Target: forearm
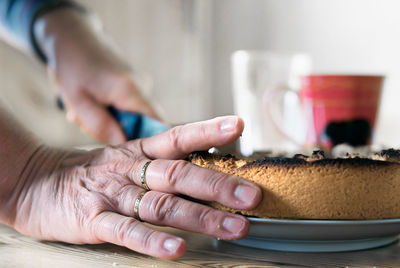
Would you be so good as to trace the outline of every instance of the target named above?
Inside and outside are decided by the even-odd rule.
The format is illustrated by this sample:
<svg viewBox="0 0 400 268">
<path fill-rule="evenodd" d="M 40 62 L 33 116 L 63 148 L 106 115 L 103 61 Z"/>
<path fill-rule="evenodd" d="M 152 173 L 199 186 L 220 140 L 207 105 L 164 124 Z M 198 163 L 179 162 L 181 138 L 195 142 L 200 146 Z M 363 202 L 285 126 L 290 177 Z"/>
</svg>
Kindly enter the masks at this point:
<svg viewBox="0 0 400 268">
<path fill-rule="evenodd" d="M 0 106 L 0 221 L 9 225 L 10 217 L 10 210 L 13 206 L 8 203 L 15 191 L 25 167 L 35 152 L 39 147 L 39 144 L 35 141 L 30 133 L 25 130 Z"/>
<path fill-rule="evenodd" d="M 0 0 L 0 37 L 7 41 L 11 42 L 12 44 L 32 51 L 36 53 L 38 57 L 45 61 L 46 59 L 37 46 L 33 33 L 33 26 L 36 20 L 43 15 L 58 9 L 74 9 L 83 11 L 84 8 L 72 0 Z"/>
<path fill-rule="evenodd" d="M 109 38 L 102 30 L 101 23 L 97 18 L 89 12 L 83 12 L 77 9 L 57 9 L 47 13 L 37 19 L 33 26 L 33 32 L 38 47 L 47 59 L 48 64 L 52 71 L 56 71 L 64 69 L 64 65 L 69 65 L 71 61 L 77 63 L 74 65 L 81 66 L 87 64 L 113 66 L 117 69 L 129 70 L 129 66 L 116 55 L 116 51 L 113 47 Z M 91 71 L 86 69 L 81 71 L 87 72 Z"/>
<path fill-rule="evenodd" d="M 38 47 L 47 59 L 48 63 L 52 69 L 55 69 L 55 64 L 62 64 L 58 56 L 64 53 L 68 53 L 75 50 L 79 51 L 79 47 L 86 45 L 95 36 L 94 32 L 95 32 L 93 24 L 87 14 L 75 9 L 56 9 L 41 16 L 34 22 L 33 29 L 34 36 Z"/>
</svg>

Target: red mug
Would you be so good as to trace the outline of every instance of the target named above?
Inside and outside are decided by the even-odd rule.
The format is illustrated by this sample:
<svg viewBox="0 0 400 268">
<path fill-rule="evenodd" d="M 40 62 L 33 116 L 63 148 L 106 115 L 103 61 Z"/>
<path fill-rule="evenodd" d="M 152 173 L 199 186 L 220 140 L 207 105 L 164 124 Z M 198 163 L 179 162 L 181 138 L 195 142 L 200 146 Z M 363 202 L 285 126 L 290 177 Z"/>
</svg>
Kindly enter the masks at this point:
<svg viewBox="0 0 400 268">
<path fill-rule="evenodd" d="M 329 149 L 338 144 L 345 143 L 354 146 L 368 145 L 371 144 L 379 106 L 384 76 L 360 75 L 326 75 L 314 74 L 305 76 L 301 78 L 301 87 L 299 93 L 300 100 L 306 116 L 307 126 L 306 145 L 317 145 Z"/>
<path fill-rule="evenodd" d="M 300 77 L 300 86 L 298 90 L 290 89 L 286 87 L 280 87 L 275 89 L 272 94 L 264 96 L 265 112 L 267 118 L 273 122 L 276 130 L 278 130 L 280 135 L 290 141 L 298 147 L 306 147 L 317 146 L 329 149 L 338 144 L 346 143 L 353 146 L 357 146 L 368 145 L 372 143 L 374 131 L 380 100 L 384 76 L 360 75 L 322 74 L 312 74 Z M 302 118 L 293 119 L 287 123 L 281 113 L 286 109 L 281 104 L 283 99 L 290 93 L 294 93 L 298 96 L 303 114 Z M 282 125 L 298 124 L 302 125 L 301 131 L 305 133 L 298 133 L 293 129 L 288 130 L 282 127 Z M 304 137 L 301 140 L 294 138 L 295 135 Z"/>
</svg>

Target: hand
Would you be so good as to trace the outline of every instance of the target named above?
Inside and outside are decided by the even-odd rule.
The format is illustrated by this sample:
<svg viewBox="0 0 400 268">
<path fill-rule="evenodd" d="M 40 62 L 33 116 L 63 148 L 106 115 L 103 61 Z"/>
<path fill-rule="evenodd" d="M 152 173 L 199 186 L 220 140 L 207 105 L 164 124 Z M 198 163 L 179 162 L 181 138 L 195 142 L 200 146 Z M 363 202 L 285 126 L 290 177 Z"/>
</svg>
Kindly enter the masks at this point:
<svg viewBox="0 0 400 268">
<path fill-rule="evenodd" d="M 36 152 L 29 162 L 14 192 L 7 204 L 9 213 L 8 218 L 11 225 L 21 233 L 42 239 L 62 241 L 80 244 L 85 243 L 92 244 L 108 242 L 127 247 L 135 251 L 157 257 L 169 259 L 180 257 L 185 251 L 186 245 L 184 240 L 175 236 L 155 230 L 132 217 L 135 201 L 139 193 L 143 192 L 140 181 L 140 170 L 147 161 L 153 160 L 147 168 L 146 181 L 151 190 L 144 195 L 139 207 L 139 218 L 145 222 L 157 225 L 174 227 L 185 230 L 201 233 L 228 240 L 243 238 L 249 230 L 249 222 L 245 217 L 216 210 L 204 205 L 186 200 L 176 195 L 181 194 L 198 199 L 217 202 L 236 209 L 250 209 L 255 207 L 261 199 L 261 190 L 255 185 L 243 179 L 196 166 L 181 159 L 187 156 L 190 152 L 228 144 L 234 141 L 243 131 L 243 123 L 238 117 L 230 116 L 173 128 L 169 131 L 150 138 L 137 140 L 116 146 L 88 152 L 64 152 L 42 148 Z"/>
<path fill-rule="evenodd" d="M 141 113 L 157 119 L 161 120 L 149 103 L 142 95 L 130 75 L 130 70 L 127 64 L 117 56 L 107 43 L 102 32 L 89 23 L 89 19 L 78 11 L 69 8 L 65 8 L 52 11 L 39 18 L 35 23 L 34 30 L 39 46 L 47 57 L 50 76 L 56 85 L 67 109 L 67 118 L 79 124 L 84 131 L 92 135 L 101 142 L 116 144 L 126 141 L 126 137 L 118 123 L 107 110 L 107 106 L 111 105 L 121 110 Z"/>
</svg>

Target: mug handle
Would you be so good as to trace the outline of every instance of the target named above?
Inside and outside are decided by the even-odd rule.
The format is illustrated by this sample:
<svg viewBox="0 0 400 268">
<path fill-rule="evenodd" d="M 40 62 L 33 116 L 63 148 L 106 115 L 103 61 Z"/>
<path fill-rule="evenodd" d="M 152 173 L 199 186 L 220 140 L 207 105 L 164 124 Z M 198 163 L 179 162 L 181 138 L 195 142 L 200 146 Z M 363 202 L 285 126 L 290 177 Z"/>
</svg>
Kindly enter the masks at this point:
<svg viewBox="0 0 400 268">
<path fill-rule="evenodd" d="M 303 147 L 305 142 L 305 136 L 306 131 L 304 128 L 304 142 L 297 141 L 293 134 L 289 133 L 282 125 L 285 120 L 284 115 L 284 110 L 282 104 L 285 98 L 289 94 L 293 94 L 297 99 L 297 107 L 301 112 L 296 120 L 301 120 L 303 126 L 305 126 L 305 116 L 300 106 L 300 97 L 298 92 L 286 86 L 280 86 L 271 90 L 267 90 L 263 97 L 263 104 L 264 114 L 267 118 L 272 124 L 279 135 L 283 138 L 289 141 L 299 148 Z"/>
</svg>

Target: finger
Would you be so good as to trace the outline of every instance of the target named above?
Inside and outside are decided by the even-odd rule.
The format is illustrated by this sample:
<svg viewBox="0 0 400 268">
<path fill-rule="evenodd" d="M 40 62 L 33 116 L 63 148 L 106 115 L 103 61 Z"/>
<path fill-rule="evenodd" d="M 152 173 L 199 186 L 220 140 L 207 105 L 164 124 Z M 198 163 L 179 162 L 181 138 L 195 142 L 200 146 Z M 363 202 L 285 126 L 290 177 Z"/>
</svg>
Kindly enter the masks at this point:
<svg viewBox="0 0 400 268">
<path fill-rule="evenodd" d="M 114 83 L 110 92 L 109 101 L 108 99 L 107 104 L 110 104 L 120 110 L 134 112 L 144 114 L 159 120 L 161 120 L 160 116 L 156 112 L 149 103 L 143 96 L 140 92 L 135 83 L 129 76 L 123 75 L 114 78 Z"/>
<path fill-rule="evenodd" d="M 141 220 L 154 224 L 159 225 L 171 226 L 177 228 L 193 232 L 201 233 L 223 239 L 228 240 L 234 240 L 242 238 L 247 235 L 249 228 L 249 221 L 243 216 L 213 209 L 207 206 L 182 199 L 173 195 L 154 191 L 148 191 L 143 197 L 140 203 L 139 210 L 139 216 Z"/>
<path fill-rule="evenodd" d="M 137 186 L 129 184 L 122 187 L 121 188 L 116 194 L 112 196 L 113 202 L 115 205 L 114 209 L 116 209 L 120 214 L 128 216 L 133 216 L 135 212 L 134 211 L 134 205 L 138 195 L 144 191 L 144 189 L 138 186 Z"/>
<path fill-rule="evenodd" d="M 183 255 L 186 250 L 186 242 L 180 238 L 169 234 L 154 230 L 148 227 L 135 219 L 117 214 L 112 212 L 103 212 L 96 217 L 91 226 L 93 234 L 101 241 L 113 243 L 122 246 L 124 246 L 132 250 L 145 254 L 160 258 L 169 259 L 177 258 Z"/>
<path fill-rule="evenodd" d="M 162 192 L 184 194 L 199 199 L 209 201 L 215 201 L 232 208 L 237 209 L 254 209 L 262 199 L 262 193 L 260 188 L 256 185 L 244 179 L 223 173 L 200 167 L 183 160 L 154 160 L 147 166 L 145 174 L 146 183 L 150 189 Z M 141 186 L 140 175 L 136 172 L 130 175 L 136 185 Z M 148 161 L 142 161 L 143 164 Z"/>
<path fill-rule="evenodd" d="M 143 152 L 151 159 L 161 158 L 166 159 L 178 159 L 186 156 L 193 151 L 206 150 L 214 146 L 223 146 L 231 143 L 239 137 L 243 131 L 244 125 L 243 120 L 236 116 L 224 116 L 201 122 L 193 123 L 182 126 L 175 127 L 168 131 L 152 137 L 144 139 L 140 141 Z M 128 143 L 127 146 L 135 146 L 135 143 Z"/>
<path fill-rule="evenodd" d="M 162 119 L 156 112 L 152 107 L 149 102 L 142 97 L 143 96 L 132 94 L 127 94 L 124 98 L 117 102 L 113 102 L 112 105 L 118 109 L 125 111 L 134 112 L 142 114 L 144 114 L 160 121 L 162 121 Z"/>
<path fill-rule="evenodd" d="M 86 132 L 95 137 L 99 141 L 112 144 L 119 144 L 126 141 L 126 138 L 118 122 L 114 119 L 112 117 L 105 107 L 101 106 L 100 104 L 88 97 L 83 95 L 82 95 L 71 98 L 66 98 L 67 114 L 68 119 L 75 122 Z"/>
</svg>

